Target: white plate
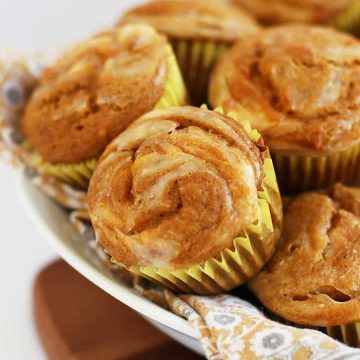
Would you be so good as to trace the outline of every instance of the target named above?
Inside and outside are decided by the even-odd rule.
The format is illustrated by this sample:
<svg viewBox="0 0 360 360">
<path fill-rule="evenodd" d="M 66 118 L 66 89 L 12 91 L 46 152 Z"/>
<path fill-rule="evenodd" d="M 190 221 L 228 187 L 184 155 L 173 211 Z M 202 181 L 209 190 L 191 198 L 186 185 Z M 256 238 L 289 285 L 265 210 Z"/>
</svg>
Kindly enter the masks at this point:
<svg viewBox="0 0 360 360">
<path fill-rule="evenodd" d="M 204 354 L 193 329 L 187 321 L 176 315 L 160 307 L 140 295 L 133 289 L 113 276 L 109 270 L 99 262 L 95 254 L 90 250 L 79 236 L 75 229 L 69 222 L 67 213 L 57 204 L 38 190 L 35 186 L 30 183 L 22 173 L 18 177 L 18 190 L 21 201 L 28 215 L 42 236 L 54 247 L 57 252 L 64 260 L 85 277 L 106 292 L 138 312 L 150 321 L 154 325 L 177 341 L 200 354 Z"/>
</svg>

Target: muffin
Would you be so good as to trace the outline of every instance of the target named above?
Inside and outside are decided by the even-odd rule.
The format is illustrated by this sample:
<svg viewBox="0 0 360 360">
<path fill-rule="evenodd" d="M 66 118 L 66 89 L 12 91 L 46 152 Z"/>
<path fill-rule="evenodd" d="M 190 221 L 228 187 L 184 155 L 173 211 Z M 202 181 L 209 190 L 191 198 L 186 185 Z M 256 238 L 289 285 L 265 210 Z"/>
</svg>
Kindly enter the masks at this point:
<svg viewBox="0 0 360 360">
<path fill-rule="evenodd" d="M 236 0 L 238 3 L 250 12 L 263 23 L 268 25 L 293 22 L 311 23 L 320 24 L 331 24 L 344 14 L 357 0 L 289 0 L 272 0 L 270 6 L 268 0 Z"/>
<path fill-rule="evenodd" d="M 305 193 L 291 200 L 285 209 L 284 218 L 284 225 L 281 245 L 267 266 L 248 285 L 267 309 L 293 323 L 313 327 L 324 327 L 329 334 L 353 346 L 360 346 L 360 333 L 358 332 L 360 319 L 360 279 L 359 275 L 360 257 L 360 188 L 350 188 L 339 184 L 334 186 L 329 195 L 320 193 Z"/>
<path fill-rule="evenodd" d="M 128 25 L 111 32 L 102 32 L 80 43 L 60 58 L 54 66 L 45 70 L 38 86 L 27 105 L 22 122 L 22 130 L 34 149 L 34 163 L 40 170 L 77 186 L 87 187 L 89 179 L 94 171 L 98 158 L 107 145 L 134 120 L 141 115 L 156 108 L 164 108 L 186 103 L 186 92 L 179 69 L 171 48 L 164 37 L 147 25 Z"/>
<path fill-rule="evenodd" d="M 220 113 L 192 107 L 181 107 L 151 112 L 136 120 L 107 147 L 90 183 L 88 197 L 90 217 L 95 230 L 97 239 L 117 263 L 136 274 L 161 284 L 175 291 L 187 293 L 212 294 L 223 292 L 240 285 L 256 274 L 272 254 L 279 237 L 282 218 L 281 202 L 271 160 L 259 134 L 248 126 Z"/>
<path fill-rule="evenodd" d="M 305 25 L 285 25 L 266 29 L 245 39 L 226 54 L 215 69 L 210 85 L 210 101 L 213 106 L 222 106 L 226 112 L 234 111 L 242 118 L 249 120 L 252 126 L 260 131 L 271 151 L 281 190 L 288 192 L 293 192 L 327 187 L 338 180 L 352 185 L 359 171 L 360 129 L 360 42 L 350 35 L 327 28 Z"/>
<path fill-rule="evenodd" d="M 232 6 L 228 1 L 184 0 L 163 0 L 150 2 L 132 9 L 124 15 L 118 24 L 131 23 L 145 23 L 153 26 L 163 34 L 167 35 L 172 45 L 190 94 L 193 104 L 200 105 L 206 101 L 209 75 L 214 64 L 228 46 L 234 43 L 237 39 L 245 37 L 257 31 L 258 26 L 253 18 L 237 6 Z"/>
</svg>

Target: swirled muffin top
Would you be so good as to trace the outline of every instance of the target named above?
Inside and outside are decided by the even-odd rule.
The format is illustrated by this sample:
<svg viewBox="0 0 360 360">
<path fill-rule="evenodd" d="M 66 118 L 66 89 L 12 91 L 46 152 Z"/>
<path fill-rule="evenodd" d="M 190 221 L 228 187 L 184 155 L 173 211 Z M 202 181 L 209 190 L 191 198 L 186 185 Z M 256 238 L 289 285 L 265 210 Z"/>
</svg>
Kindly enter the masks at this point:
<svg viewBox="0 0 360 360">
<path fill-rule="evenodd" d="M 213 112 L 190 107 L 182 107 L 148 113 L 134 122 L 108 146 L 90 183 L 88 199 L 90 215 L 98 240 L 113 257 L 117 261 L 127 266 L 144 265 L 174 269 L 183 268 L 206 261 L 224 249 L 233 245 L 233 240 L 252 224 L 257 222 L 259 207 L 257 191 L 261 187 L 263 178 L 263 153 L 266 149 L 261 142 L 253 143 L 240 123 L 229 117 Z"/>
<path fill-rule="evenodd" d="M 330 195 L 318 193 L 306 193 L 291 200 L 285 209 L 283 235 L 281 246 L 265 269 L 249 284 L 251 288 L 259 299 L 268 309 L 286 319 L 295 323 L 311 326 L 334 326 L 360 321 L 360 188 L 350 188 L 340 185 L 336 185 Z"/>
<path fill-rule="evenodd" d="M 258 19 L 267 24 L 272 24 L 292 22 L 320 23 L 324 24 L 328 24 L 334 21 L 354 0 L 271 0 L 271 5 L 268 0 L 236 0 L 239 4 L 251 12 Z"/>
<path fill-rule="evenodd" d="M 153 108 L 163 94 L 167 72 L 167 40 L 150 27 L 145 25 L 128 25 L 113 31 L 98 34 L 80 43 L 61 57 L 55 65 L 45 71 L 39 85 L 27 106 L 22 125 L 24 133 L 40 155 L 47 161 L 53 163 L 70 163 L 79 162 L 99 156 L 106 146 L 127 126 L 135 119 Z"/>
<path fill-rule="evenodd" d="M 232 42 L 239 38 L 258 31 L 258 26 L 253 18 L 248 13 L 237 6 L 233 6 L 224 1 L 190 0 L 158 0 L 149 2 L 130 10 L 120 19 L 119 24 L 128 23 L 145 23 L 153 26 L 159 31 L 171 37 L 187 39 L 201 39 L 228 42 Z"/>
<path fill-rule="evenodd" d="M 236 111 L 262 133 L 266 143 L 272 151 L 300 154 L 319 155 L 346 148 L 359 143 L 360 135 L 360 42 L 352 36 L 326 28 L 303 25 L 286 25 L 267 29 L 245 39 L 237 45 L 221 60 L 212 77 L 210 87 L 210 102 L 215 106 L 222 106 L 226 112 Z"/>
</svg>

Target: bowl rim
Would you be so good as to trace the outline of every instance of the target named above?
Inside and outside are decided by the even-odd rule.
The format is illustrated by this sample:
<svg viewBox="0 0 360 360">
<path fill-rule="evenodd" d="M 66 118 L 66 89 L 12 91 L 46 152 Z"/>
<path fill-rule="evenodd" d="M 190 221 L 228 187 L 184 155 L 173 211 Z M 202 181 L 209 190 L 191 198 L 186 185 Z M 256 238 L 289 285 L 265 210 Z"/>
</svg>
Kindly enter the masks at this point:
<svg viewBox="0 0 360 360">
<path fill-rule="evenodd" d="M 23 171 L 18 171 L 15 178 L 18 197 L 26 214 L 34 225 L 41 236 L 49 242 L 61 258 L 90 281 L 115 298 L 130 307 L 144 316 L 197 340 L 198 338 L 195 331 L 188 321 L 152 302 L 124 284 L 107 276 L 79 255 L 72 249 L 56 234 L 51 229 L 50 225 L 45 222 L 36 206 L 33 196 L 29 190 L 30 186 L 40 193 L 36 186 L 29 181 Z"/>
</svg>

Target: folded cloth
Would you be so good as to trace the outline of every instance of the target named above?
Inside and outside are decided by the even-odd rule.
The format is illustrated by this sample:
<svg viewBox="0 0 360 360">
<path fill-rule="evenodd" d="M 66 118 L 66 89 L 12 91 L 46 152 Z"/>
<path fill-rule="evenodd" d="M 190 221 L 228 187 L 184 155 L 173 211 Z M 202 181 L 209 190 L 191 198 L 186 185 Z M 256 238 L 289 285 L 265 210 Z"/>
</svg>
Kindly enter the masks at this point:
<svg viewBox="0 0 360 360">
<path fill-rule="evenodd" d="M 301 360 L 312 359 L 325 360 L 336 359 L 347 360 L 360 358 L 360 349 L 351 348 L 338 342 L 318 331 L 307 329 L 301 329 L 281 324 L 267 318 L 253 305 L 248 302 L 227 294 L 210 297 L 187 295 L 174 295 L 166 290 L 165 296 L 172 310 L 178 315 L 186 318 L 193 326 L 205 351 L 207 358 L 213 360 L 264 359 L 288 359 Z"/>
<path fill-rule="evenodd" d="M 348 347 L 317 331 L 292 327 L 270 320 L 252 304 L 237 297 L 225 294 L 211 297 L 187 295 L 176 295 L 167 290 L 152 285 L 146 281 L 129 275 L 126 271 L 110 263 L 109 257 L 96 242 L 93 230 L 87 214 L 86 193 L 72 188 L 68 185 L 38 172 L 32 167 L 23 144 L 19 126 L 22 109 L 26 102 L 26 97 L 36 82 L 36 75 L 32 69 L 34 61 L 0 51 L 0 92 L 3 96 L 0 100 L 0 149 L 7 154 L 13 164 L 18 164 L 20 169 L 25 169 L 30 181 L 65 208 L 69 210 L 69 219 L 76 227 L 80 235 L 78 241 L 86 241 L 89 248 L 95 251 L 100 262 L 130 283 L 143 295 L 169 309 L 178 315 L 187 319 L 193 326 L 208 359 L 214 360 L 261 359 L 277 360 L 282 359 L 301 360 L 314 359 L 335 360 L 360 359 L 360 350 Z"/>
</svg>

